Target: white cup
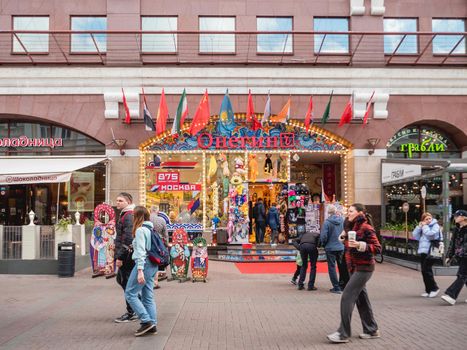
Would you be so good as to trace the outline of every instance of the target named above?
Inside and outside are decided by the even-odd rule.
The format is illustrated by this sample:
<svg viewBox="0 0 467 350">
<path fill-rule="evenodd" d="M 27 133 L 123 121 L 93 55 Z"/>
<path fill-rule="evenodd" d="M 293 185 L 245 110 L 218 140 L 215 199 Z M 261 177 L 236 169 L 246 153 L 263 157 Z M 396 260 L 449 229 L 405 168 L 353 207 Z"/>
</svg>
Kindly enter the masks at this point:
<svg viewBox="0 0 467 350">
<path fill-rule="evenodd" d="M 348 231 L 348 237 L 350 241 L 355 241 L 356 239 L 356 231 Z"/>
</svg>

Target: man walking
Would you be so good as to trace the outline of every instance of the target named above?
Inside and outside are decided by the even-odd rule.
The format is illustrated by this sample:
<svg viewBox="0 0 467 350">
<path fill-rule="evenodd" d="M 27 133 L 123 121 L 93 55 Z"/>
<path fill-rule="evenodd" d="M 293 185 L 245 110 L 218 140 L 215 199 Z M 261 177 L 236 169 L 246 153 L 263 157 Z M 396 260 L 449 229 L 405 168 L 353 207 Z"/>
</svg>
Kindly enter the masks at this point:
<svg viewBox="0 0 467 350">
<path fill-rule="evenodd" d="M 255 219 L 256 227 L 256 243 L 261 244 L 259 243 L 263 243 L 266 225 L 266 213 L 262 198 L 258 198 L 258 199 L 253 209 L 253 218 Z"/>
<path fill-rule="evenodd" d="M 116 279 L 118 284 L 125 290 L 131 272 L 135 264 L 132 258 L 132 242 L 133 238 L 132 234 L 133 224 L 133 210 L 135 206 L 131 195 L 125 192 L 121 192 L 117 197 L 116 204 L 117 209 L 121 211 L 116 226 L 115 252 L 116 264 L 118 270 Z M 137 315 L 125 299 L 127 312 L 114 320 L 117 323 L 122 323 L 131 321 L 137 319 Z"/>
<path fill-rule="evenodd" d="M 343 257 L 344 245 L 339 240 L 339 236 L 343 230 L 343 218 L 337 215 L 337 211 L 335 205 L 329 205 L 328 210 L 329 216 L 324 223 L 322 228 L 320 237 L 322 246 L 324 246 L 327 260 L 329 277 L 333 287 L 330 292 L 338 294 L 342 293 L 336 271 L 336 262 L 340 262 Z"/>
</svg>

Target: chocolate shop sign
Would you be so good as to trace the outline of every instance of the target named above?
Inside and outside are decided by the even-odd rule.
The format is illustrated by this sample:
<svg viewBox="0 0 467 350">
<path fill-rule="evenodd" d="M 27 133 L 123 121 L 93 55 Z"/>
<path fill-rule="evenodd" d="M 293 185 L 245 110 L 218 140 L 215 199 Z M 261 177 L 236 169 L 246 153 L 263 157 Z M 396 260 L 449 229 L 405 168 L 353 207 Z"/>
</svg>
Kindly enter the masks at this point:
<svg viewBox="0 0 467 350">
<path fill-rule="evenodd" d="M 31 147 L 51 147 L 49 148 L 62 147 L 63 145 L 63 138 L 31 138 L 24 136 L 9 138 L 0 138 L 0 147 L 24 147 L 22 148 Z"/>
<path fill-rule="evenodd" d="M 289 149 L 295 149 L 296 144 L 295 135 L 294 133 L 281 133 L 277 136 L 243 136 L 239 137 L 217 136 L 213 136 L 208 133 L 203 133 L 198 136 L 198 144 L 199 148 L 204 149 L 214 148 L 217 149 Z"/>
</svg>

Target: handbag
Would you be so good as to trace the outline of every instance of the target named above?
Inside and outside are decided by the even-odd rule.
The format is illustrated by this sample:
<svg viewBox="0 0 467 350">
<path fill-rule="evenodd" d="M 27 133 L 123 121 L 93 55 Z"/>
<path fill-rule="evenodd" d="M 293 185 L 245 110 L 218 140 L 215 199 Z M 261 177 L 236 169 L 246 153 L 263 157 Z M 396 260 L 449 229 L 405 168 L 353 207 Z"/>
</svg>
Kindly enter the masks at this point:
<svg viewBox="0 0 467 350">
<path fill-rule="evenodd" d="M 433 258 L 442 258 L 442 257 L 444 253 L 444 244 L 441 240 L 441 233 L 440 231 L 438 239 L 432 240 L 430 241 L 430 245 L 428 253 L 428 257 Z"/>
</svg>

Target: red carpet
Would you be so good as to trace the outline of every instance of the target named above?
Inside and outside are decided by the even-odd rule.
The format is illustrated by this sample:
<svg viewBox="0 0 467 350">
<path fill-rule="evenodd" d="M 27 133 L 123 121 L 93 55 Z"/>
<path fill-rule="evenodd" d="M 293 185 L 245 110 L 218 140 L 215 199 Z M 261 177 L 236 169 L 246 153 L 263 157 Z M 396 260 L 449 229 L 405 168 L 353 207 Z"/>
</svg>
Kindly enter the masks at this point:
<svg viewBox="0 0 467 350">
<path fill-rule="evenodd" d="M 240 273 L 245 274 L 293 274 L 296 270 L 296 264 L 293 262 L 283 262 L 279 263 L 273 262 L 249 263 L 242 263 L 240 262 L 235 264 Z M 327 262 L 317 262 L 317 273 L 327 273 Z M 309 273 L 309 267 L 307 272 Z"/>
</svg>

